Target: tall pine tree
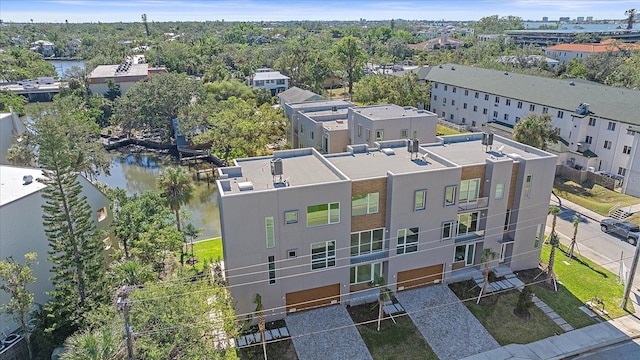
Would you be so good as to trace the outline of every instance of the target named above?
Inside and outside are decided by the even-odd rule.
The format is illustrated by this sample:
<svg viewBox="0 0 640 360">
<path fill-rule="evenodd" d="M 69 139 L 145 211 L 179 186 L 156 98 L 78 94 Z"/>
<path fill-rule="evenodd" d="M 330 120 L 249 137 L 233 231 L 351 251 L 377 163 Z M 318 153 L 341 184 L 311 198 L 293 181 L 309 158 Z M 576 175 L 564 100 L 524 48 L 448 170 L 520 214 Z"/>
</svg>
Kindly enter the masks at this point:
<svg viewBox="0 0 640 360">
<path fill-rule="evenodd" d="M 49 260 L 52 264 L 52 281 L 55 289 L 50 293 L 52 299 L 46 305 L 48 315 L 55 320 L 51 329 L 61 336 L 65 336 L 83 327 L 85 323 L 84 316 L 87 312 L 108 300 L 108 293 L 105 284 L 105 262 L 101 238 L 92 219 L 92 211 L 85 196 L 82 195 L 82 186 L 79 180 L 80 166 L 87 164 L 78 159 L 84 159 L 83 148 L 77 144 L 89 139 L 71 139 L 68 134 L 91 125 L 85 119 L 58 108 L 38 114 L 34 126 L 37 133 L 38 155 L 38 162 L 43 169 L 44 179 L 39 180 L 47 185 L 42 195 L 45 200 L 43 220 L 46 235 L 50 244 Z"/>
</svg>

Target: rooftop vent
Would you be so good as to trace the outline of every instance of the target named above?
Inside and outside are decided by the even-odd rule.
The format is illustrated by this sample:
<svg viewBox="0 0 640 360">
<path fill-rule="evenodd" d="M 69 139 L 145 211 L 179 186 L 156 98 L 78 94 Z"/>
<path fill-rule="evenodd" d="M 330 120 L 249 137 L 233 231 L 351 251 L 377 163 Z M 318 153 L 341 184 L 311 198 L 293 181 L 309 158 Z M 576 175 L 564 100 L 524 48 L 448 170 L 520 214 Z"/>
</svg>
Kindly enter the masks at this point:
<svg viewBox="0 0 640 360">
<path fill-rule="evenodd" d="M 395 155 L 395 151 L 393 149 L 389 148 L 385 148 L 381 149 L 381 152 L 387 155 Z"/>
<path fill-rule="evenodd" d="M 504 72 L 504 75 L 509 75 L 509 73 L 508 72 Z"/>
<path fill-rule="evenodd" d="M 587 103 L 581 103 L 576 109 L 576 114 L 581 115 L 586 115 L 590 113 L 589 108 L 589 104 Z"/>
<path fill-rule="evenodd" d="M 27 185 L 32 183 L 33 181 L 33 176 L 31 175 L 27 175 L 23 176 L 23 185 Z"/>
<path fill-rule="evenodd" d="M 576 82 L 572 81 L 568 84 L 571 86 L 575 86 L 575 83 Z"/>
<path fill-rule="evenodd" d="M 253 190 L 253 185 L 251 181 L 248 181 L 244 182 L 238 182 L 238 187 L 240 191 L 248 191 Z"/>
</svg>

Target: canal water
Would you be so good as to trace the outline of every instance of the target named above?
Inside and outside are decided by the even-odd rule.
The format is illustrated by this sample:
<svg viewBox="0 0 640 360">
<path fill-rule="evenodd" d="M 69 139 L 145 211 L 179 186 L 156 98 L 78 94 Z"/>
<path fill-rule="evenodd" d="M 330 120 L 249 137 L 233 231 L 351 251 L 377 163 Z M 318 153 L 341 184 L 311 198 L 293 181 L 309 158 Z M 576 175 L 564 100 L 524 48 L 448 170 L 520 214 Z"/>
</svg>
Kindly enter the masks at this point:
<svg viewBox="0 0 640 360">
<path fill-rule="evenodd" d="M 53 65 L 56 70 L 58 78 L 62 78 L 67 70 L 70 69 L 75 66 L 84 69 L 85 65 L 83 61 L 78 61 L 70 60 L 72 61 L 64 60 L 46 60 L 49 64 Z"/>
<path fill-rule="evenodd" d="M 119 187 L 126 190 L 128 194 L 141 193 L 148 190 L 157 190 L 156 179 L 165 168 L 176 165 L 175 160 L 169 155 L 161 155 L 153 153 L 137 153 L 111 152 L 112 164 L 109 176 L 104 175 L 98 176 L 98 181 L 114 188 Z M 192 200 L 183 208 L 189 216 L 182 219 L 183 224 L 192 223 L 195 227 L 204 229 L 197 240 L 217 237 L 221 235 L 217 196 L 214 182 L 208 186 L 206 182 L 195 182 L 195 190 Z"/>
</svg>

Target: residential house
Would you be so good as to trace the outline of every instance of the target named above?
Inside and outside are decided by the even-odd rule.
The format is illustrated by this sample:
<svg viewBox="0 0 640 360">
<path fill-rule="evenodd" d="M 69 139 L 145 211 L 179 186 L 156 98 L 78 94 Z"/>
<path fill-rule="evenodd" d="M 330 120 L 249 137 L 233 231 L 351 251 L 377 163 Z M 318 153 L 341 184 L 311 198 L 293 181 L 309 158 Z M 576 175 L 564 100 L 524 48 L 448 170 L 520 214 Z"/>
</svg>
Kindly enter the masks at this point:
<svg viewBox="0 0 640 360">
<path fill-rule="evenodd" d="M 42 206 L 46 203 L 41 192 L 46 186 L 37 180 L 43 177 L 41 169 L 0 165 L 0 258 L 12 257 L 19 262 L 24 261 L 24 254 L 31 252 L 38 253 L 37 262 L 32 267 L 33 274 L 38 280 L 28 288 L 35 294 L 34 302 L 38 304 L 44 304 L 49 298 L 46 293 L 54 289 L 50 280 L 52 264 L 48 260 L 49 247 L 43 223 L 43 214 Z M 79 176 L 78 180 L 82 186 L 81 196 L 85 196 L 93 214 L 93 219 L 99 229 L 108 229 L 112 219 L 109 198 L 83 176 Z M 0 313 L 0 329 L 8 334 L 18 328 L 18 324 L 5 314 Z M 0 305 L 6 304 L 9 299 L 8 295 L 0 291 Z M 104 240 L 106 248 L 110 247 L 111 241 L 107 235 Z"/>
<path fill-rule="evenodd" d="M 631 156 L 639 150 L 634 145 L 634 131 L 628 127 L 640 125 L 640 91 L 631 89 L 611 87 L 577 80 L 547 78 L 451 64 L 432 67 L 425 79 L 432 83 L 429 109 L 443 119 L 454 123 L 478 128 L 483 124 L 498 123 L 511 128 L 529 114 L 549 114 L 555 127 L 559 128 L 564 148 L 558 155 L 558 163 L 581 169 L 589 169 L 623 177 L 630 184 L 626 188 L 629 193 L 640 190 L 640 183 L 628 180 L 628 174 L 638 172 Z"/>
<path fill-rule="evenodd" d="M 39 41 L 32 42 L 30 45 L 30 50 L 42 54 L 43 57 L 49 57 L 54 55 L 54 48 L 55 44 L 51 42 L 44 40 L 37 40 Z"/>
<path fill-rule="evenodd" d="M 463 45 L 463 41 L 448 37 L 446 34 L 442 34 L 440 37 L 416 44 L 409 44 L 408 47 L 414 50 L 421 51 L 428 51 L 450 49 L 459 50 Z"/>
<path fill-rule="evenodd" d="M 250 81 L 252 87 L 257 88 L 265 89 L 270 91 L 272 96 L 274 96 L 281 92 L 287 90 L 289 86 L 289 77 L 284 75 L 277 71 L 273 71 L 272 69 L 265 68 L 261 68 L 255 73 L 251 76 Z"/>
<path fill-rule="evenodd" d="M 308 101 L 313 101 L 322 99 L 322 96 L 313 92 L 308 90 L 304 90 L 294 86 L 284 91 L 277 94 L 277 96 L 279 99 L 279 103 L 282 108 L 284 108 L 286 103 L 296 103 Z"/>
<path fill-rule="evenodd" d="M 537 267 L 539 260 L 556 161 L 555 155 L 497 136 L 492 137 L 494 151 L 482 144 L 483 133 L 444 136 L 436 143 L 409 147 L 413 152 L 407 152 L 409 140 L 381 141 L 372 147 L 365 144 L 349 146 L 346 153 L 323 155 L 312 148 L 277 151 L 271 156 L 233 160 L 233 166 L 218 169 L 221 177 L 217 180 L 226 280 L 239 313 L 251 313 L 256 308 L 252 301 L 255 294 L 261 294 L 265 317 L 271 320 L 280 319 L 291 313 L 324 306 L 357 304 L 376 300 L 378 292 L 367 285 L 376 275 L 385 277 L 389 289 L 396 292 L 439 283 L 469 279 L 480 274 L 482 250 L 491 249 L 500 255 L 491 266 L 502 264 L 515 271 Z"/>
<path fill-rule="evenodd" d="M 618 42 L 612 39 L 607 39 L 597 43 L 593 43 L 559 44 L 545 48 L 545 52 L 546 56 L 556 59 L 563 63 L 566 63 L 573 58 L 584 59 L 591 55 L 607 53 L 614 53 L 619 55 L 626 54 L 632 51 L 636 51 L 640 50 L 640 44 Z"/>
</svg>

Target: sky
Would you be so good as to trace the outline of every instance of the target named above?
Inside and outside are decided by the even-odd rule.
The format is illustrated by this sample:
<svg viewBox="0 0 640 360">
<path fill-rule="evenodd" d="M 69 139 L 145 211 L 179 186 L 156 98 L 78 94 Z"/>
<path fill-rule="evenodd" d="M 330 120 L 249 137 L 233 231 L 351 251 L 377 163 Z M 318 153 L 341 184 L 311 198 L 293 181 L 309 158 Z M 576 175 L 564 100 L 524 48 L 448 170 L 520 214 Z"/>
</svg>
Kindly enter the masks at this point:
<svg viewBox="0 0 640 360">
<path fill-rule="evenodd" d="M 357 20 L 361 18 L 372 20 L 404 19 L 409 20 L 477 20 L 485 16 L 498 15 L 503 16 L 512 15 L 521 17 L 525 20 L 541 20 L 544 15 L 552 20 L 567 16 L 573 19 L 579 16 L 592 16 L 596 19 L 625 19 L 624 12 L 632 8 L 640 9 L 640 0 L 412 0 L 249 0 L 42 0 L 0 0 L 0 19 L 6 22 L 89 22 L 140 22 L 141 14 L 146 13 L 149 21 L 206 21 L 210 20 L 241 21 L 333 20 Z"/>
</svg>

